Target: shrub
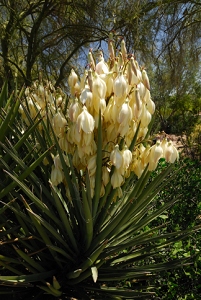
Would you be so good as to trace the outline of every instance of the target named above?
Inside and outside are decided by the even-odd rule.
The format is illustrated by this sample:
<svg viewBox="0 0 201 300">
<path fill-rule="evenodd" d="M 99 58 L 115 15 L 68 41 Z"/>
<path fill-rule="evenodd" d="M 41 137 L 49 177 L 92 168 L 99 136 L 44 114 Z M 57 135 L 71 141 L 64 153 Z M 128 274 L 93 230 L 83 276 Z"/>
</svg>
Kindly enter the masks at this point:
<svg viewBox="0 0 201 300">
<path fill-rule="evenodd" d="M 160 204 L 156 209 L 152 209 L 154 198 L 175 175 L 169 176 L 178 154 L 170 140 L 157 141 L 154 146 L 149 138 L 149 126 L 154 109 L 154 104 L 150 97 L 148 77 L 145 70 L 141 70 L 132 56 L 128 61 L 124 41 L 122 43 L 122 57 L 118 57 L 120 66 L 116 64 L 110 38 L 109 42 L 110 64 L 106 65 L 100 52 L 99 62 L 95 65 L 90 51 L 89 62 L 91 67 L 79 84 L 77 74 L 73 70 L 68 78 L 71 94 L 68 99 L 61 90 L 54 88 L 50 82 L 38 81 L 19 95 L 12 95 L 7 101 L 6 96 L 6 84 L 3 88 L 0 99 L 1 109 L 0 139 L 1 187 L 0 194 L 1 254 L 0 258 L 1 272 L 0 280 L 2 287 L 0 294 L 10 294 L 14 297 L 30 296 L 37 299 L 46 293 L 55 297 L 76 297 L 80 299 L 134 299 L 151 298 L 154 294 L 153 287 L 146 288 L 146 282 L 157 273 L 180 266 L 191 261 L 191 257 L 181 257 L 165 261 L 170 245 L 174 244 L 200 228 L 196 225 L 192 228 L 163 233 L 161 225 L 149 227 L 155 219 L 163 215 L 178 199 L 177 195 L 165 203 Z M 162 156 L 167 160 L 169 166 L 153 177 L 152 174 Z M 121 284 L 132 279 L 134 284 L 129 288 Z M 160 261 L 156 262 L 156 258 L 161 256 Z"/>
</svg>

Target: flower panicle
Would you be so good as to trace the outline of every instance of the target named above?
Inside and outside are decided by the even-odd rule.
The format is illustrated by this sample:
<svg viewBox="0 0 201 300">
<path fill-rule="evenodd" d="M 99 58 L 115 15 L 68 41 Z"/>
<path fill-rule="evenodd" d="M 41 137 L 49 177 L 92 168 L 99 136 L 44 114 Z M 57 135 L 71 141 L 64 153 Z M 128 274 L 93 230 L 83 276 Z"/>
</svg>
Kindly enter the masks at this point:
<svg viewBox="0 0 201 300">
<path fill-rule="evenodd" d="M 108 44 L 109 58 L 106 62 L 102 50 L 95 55 L 91 48 L 88 54 L 89 70 L 85 69 L 84 76 L 80 78 L 73 68 L 69 75 L 68 80 L 70 95 L 66 110 L 65 93 L 60 89 L 55 89 L 48 80 L 44 85 L 41 80 L 33 83 L 32 87 L 26 89 L 25 94 L 29 109 L 32 118 L 36 118 L 38 111 L 44 118 L 49 119 L 61 149 L 66 156 L 71 153 L 73 166 L 82 176 L 82 182 L 86 182 L 85 173 L 89 178 L 92 198 L 95 192 L 96 160 L 97 153 L 99 114 L 101 114 L 102 146 L 103 157 L 102 164 L 101 195 L 104 195 L 104 188 L 110 180 L 113 189 L 119 189 L 132 171 L 139 178 L 147 166 L 149 171 L 155 170 L 161 157 L 170 163 L 174 163 L 178 158 L 178 152 L 172 142 L 165 139 L 157 141 L 155 146 L 148 142 L 143 142 L 147 136 L 148 128 L 155 110 L 155 104 L 151 98 L 149 77 L 144 68 L 140 68 L 134 55 L 128 55 L 125 40 L 121 40 L 121 48 L 118 55 L 114 49 L 113 38 L 109 37 Z M 57 185 L 65 181 L 62 166 L 57 159 L 59 154 L 55 153 L 51 176 L 52 185 Z M 26 124 L 30 124 L 21 106 L 20 105 L 20 112 Z M 133 141 L 135 136 L 135 146 L 131 152 L 129 148 Z"/>
</svg>

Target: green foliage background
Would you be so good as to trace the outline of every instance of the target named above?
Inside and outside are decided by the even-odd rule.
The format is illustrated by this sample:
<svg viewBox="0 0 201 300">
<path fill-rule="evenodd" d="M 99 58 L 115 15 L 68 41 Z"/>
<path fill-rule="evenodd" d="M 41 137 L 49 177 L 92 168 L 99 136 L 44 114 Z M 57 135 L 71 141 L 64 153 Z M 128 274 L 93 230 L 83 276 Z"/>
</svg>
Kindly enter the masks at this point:
<svg viewBox="0 0 201 300">
<path fill-rule="evenodd" d="M 179 170 L 174 181 L 173 181 L 165 188 L 160 192 L 156 198 L 156 206 L 160 203 L 164 203 L 176 195 L 180 195 L 179 200 L 169 211 L 158 219 L 154 221 L 152 225 L 154 226 L 165 223 L 164 231 L 169 232 L 176 230 L 184 229 L 193 227 L 201 222 L 201 162 L 187 157 L 185 158 L 181 158 L 179 162 L 175 165 L 175 170 Z M 197 233 L 193 233 L 189 238 L 184 241 L 175 242 L 173 249 L 170 250 L 169 254 L 170 258 L 173 258 L 185 256 L 195 255 L 194 265 L 184 266 L 183 268 L 162 273 L 160 279 L 155 280 L 160 287 L 157 290 L 158 299 L 176 299 L 180 300 L 187 299 L 199 299 L 201 296 L 201 286 L 200 282 L 201 272 L 201 259 L 200 255 L 201 241 L 201 236 L 199 232 Z M 162 161 L 158 167 L 158 170 L 165 167 L 166 163 Z"/>
</svg>

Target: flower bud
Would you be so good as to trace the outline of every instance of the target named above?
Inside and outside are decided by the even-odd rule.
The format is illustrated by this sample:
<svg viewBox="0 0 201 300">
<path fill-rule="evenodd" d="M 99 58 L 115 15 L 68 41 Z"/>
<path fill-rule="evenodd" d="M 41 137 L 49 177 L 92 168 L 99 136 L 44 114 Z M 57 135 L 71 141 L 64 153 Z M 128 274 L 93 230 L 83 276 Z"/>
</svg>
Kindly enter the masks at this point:
<svg viewBox="0 0 201 300">
<path fill-rule="evenodd" d="M 113 72 L 113 78 L 115 79 L 118 75 L 119 70 L 118 67 L 118 62 L 116 61 L 115 60 L 114 65 L 112 70 Z"/>
<path fill-rule="evenodd" d="M 133 72 L 131 67 L 131 63 L 129 60 L 127 67 L 127 74 L 128 84 L 131 85 L 132 81 L 132 74 Z"/>
<path fill-rule="evenodd" d="M 132 72 L 134 73 L 136 77 L 138 76 L 137 69 L 135 62 L 135 60 L 133 56 L 130 58 L 130 63 Z"/>
<path fill-rule="evenodd" d="M 90 48 L 88 55 L 88 62 L 93 71 L 95 71 L 95 62 L 92 54 L 92 50 Z"/>
<path fill-rule="evenodd" d="M 124 65 L 124 61 L 123 56 L 121 51 L 120 50 L 118 57 L 118 70 L 122 70 Z"/>
<path fill-rule="evenodd" d="M 130 62 L 131 68 L 131 72 L 130 85 L 135 86 L 133 85 L 138 85 L 140 82 L 142 77 L 141 72 L 137 63 L 134 59 L 134 57 L 131 57 Z"/>
<path fill-rule="evenodd" d="M 127 60 L 127 52 L 126 48 L 125 41 L 126 40 L 122 39 L 121 44 L 121 50 L 124 62 Z"/>
<path fill-rule="evenodd" d="M 92 71 L 90 68 L 88 71 L 87 79 L 89 88 L 92 93 L 93 90 L 93 82 Z"/>
<path fill-rule="evenodd" d="M 108 42 L 108 47 L 110 59 L 113 61 L 115 58 L 115 54 L 113 44 L 111 39 L 109 39 Z"/>
<path fill-rule="evenodd" d="M 145 70 L 144 68 L 142 71 L 142 81 L 145 87 L 149 90 L 150 90 L 150 85 L 148 76 L 146 71 Z"/>
</svg>

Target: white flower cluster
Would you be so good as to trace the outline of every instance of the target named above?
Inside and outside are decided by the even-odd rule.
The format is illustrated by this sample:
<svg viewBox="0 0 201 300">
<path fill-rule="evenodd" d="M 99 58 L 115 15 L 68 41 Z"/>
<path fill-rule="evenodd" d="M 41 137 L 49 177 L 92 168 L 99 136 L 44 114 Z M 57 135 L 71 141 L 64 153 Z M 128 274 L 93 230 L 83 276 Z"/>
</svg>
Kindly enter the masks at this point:
<svg viewBox="0 0 201 300">
<path fill-rule="evenodd" d="M 90 180 L 91 194 L 93 198 L 95 185 L 97 142 L 97 135 L 99 112 L 101 112 L 103 144 L 102 181 L 101 196 L 104 195 L 105 187 L 111 179 L 112 188 L 120 188 L 126 178 L 133 171 L 139 178 L 147 165 L 150 171 L 154 170 L 157 166 L 159 160 L 162 156 L 169 162 L 173 163 L 178 157 L 178 153 L 172 142 L 165 139 L 161 142 L 159 141 L 153 146 L 143 142 L 148 130 L 148 126 L 155 110 L 155 105 L 151 98 L 149 80 L 145 69 L 139 67 L 138 63 L 133 55 L 128 55 L 126 49 L 125 40 L 121 41 L 121 49 L 116 56 L 112 36 L 110 36 L 108 42 L 109 59 L 107 63 L 104 59 L 103 52 L 99 51 L 95 59 L 93 53 L 89 50 L 88 59 L 89 69 L 85 71 L 83 76 L 79 79 L 73 68 L 68 78 L 68 82 L 71 94 L 66 113 L 64 113 L 64 103 L 62 94 L 57 92 L 49 82 L 45 88 L 41 83 L 35 84 L 32 90 L 27 89 L 26 94 L 29 107 L 32 118 L 36 118 L 37 110 L 40 110 L 42 115 L 48 114 L 64 155 L 71 154 L 73 158 L 73 164 L 76 169 L 84 174 L 88 170 Z M 51 181 L 55 185 L 65 181 L 61 165 L 58 161 L 58 155 L 54 160 L 54 164 L 52 168 Z M 139 124 L 140 126 L 135 147 L 131 152 L 129 149 Z M 21 110 L 23 117 L 28 124 L 28 122 L 22 108 Z M 110 173 L 113 165 L 114 171 Z"/>
</svg>

